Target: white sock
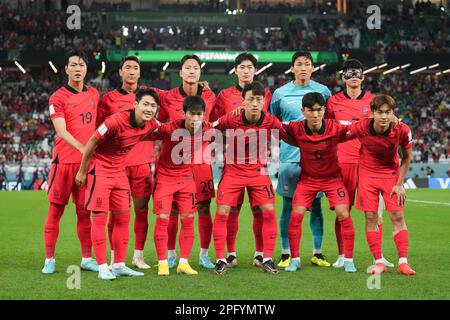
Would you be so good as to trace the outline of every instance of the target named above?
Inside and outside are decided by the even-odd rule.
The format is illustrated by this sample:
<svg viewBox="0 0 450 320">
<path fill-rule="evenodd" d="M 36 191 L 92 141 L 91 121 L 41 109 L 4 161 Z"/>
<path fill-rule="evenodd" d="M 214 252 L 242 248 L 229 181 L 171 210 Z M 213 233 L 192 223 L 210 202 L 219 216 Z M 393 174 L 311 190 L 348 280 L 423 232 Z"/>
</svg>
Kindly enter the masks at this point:
<svg viewBox="0 0 450 320">
<path fill-rule="evenodd" d="M 166 259 L 164 260 L 159 260 L 158 263 L 161 264 L 165 263 L 166 265 L 168 262 L 168 260 Z"/>
<path fill-rule="evenodd" d="M 50 258 L 46 258 L 45 260 L 45 263 L 47 263 L 51 261 L 55 262 L 53 261 L 55 261 L 54 257 Z"/>
<path fill-rule="evenodd" d="M 109 272 L 108 266 L 105 262 L 105 264 L 102 264 L 98 266 L 99 268 L 99 272 Z"/>
<path fill-rule="evenodd" d="M 298 261 L 300 263 L 301 260 L 299 256 L 298 258 L 292 258 L 291 261 Z"/>
<path fill-rule="evenodd" d="M 259 256 L 263 256 L 263 252 L 261 252 L 255 251 L 254 257 Z"/>
<path fill-rule="evenodd" d="M 134 250 L 134 254 L 133 258 L 143 258 L 143 250 Z"/>
<path fill-rule="evenodd" d="M 179 263 L 188 263 L 188 259 L 184 258 L 180 258 L 179 261 Z"/>
<path fill-rule="evenodd" d="M 90 257 L 88 258 L 82 257 L 81 262 L 83 264 L 91 261 L 93 259 Z"/>
<path fill-rule="evenodd" d="M 119 269 L 125 267 L 125 262 L 121 262 L 123 263 L 114 263 L 113 266 L 114 269 Z"/>
<path fill-rule="evenodd" d="M 236 252 L 230 252 L 229 251 L 228 256 L 232 255 L 236 257 L 237 257 L 236 254 Z"/>
<path fill-rule="evenodd" d="M 346 261 L 353 262 L 353 258 L 345 258 L 344 256 L 344 263 Z"/>
<path fill-rule="evenodd" d="M 382 259 L 376 259 L 375 264 L 382 263 L 384 264 L 384 260 Z"/>
<path fill-rule="evenodd" d="M 291 253 L 290 249 L 282 249 L 281 253 L 283 254 L 287 254 L 291 255 Z"/>
<path fill-rule="evenodd" d="M 263 259 L 263 263 L 268 262 L 266 261 L 272 260 L 272 257 L 266 257 L 264 258 Z"/>
<path fill-rule="evenodd" d="M 403 263 L 408 263 L 407 258 L 400 258 L 399 261 L 399 265 Z"/>
<path fill-rule="evenodd" d="M 313 255 L 318 254 L 322 254 L 322 249 L 321 248 L 319 249 L 315 249 L 314 247 L 313 251 Z"/>
<path fill-rule="evenodd" d="M 200 255 L 203 256 L 208 256 L 208 249 L 204 249 L 202 247 L 200 250 Z"/>
<path fill-rule="evenodd" d="M 344 254 L 340 254 L 342 255 L 338 255 L 338 258 L 344 258 Z"/>
<path fill-rule="evenodd" d="M 176 257 L 176 250 L 168 250 L 168 256 L 171 257 Z"/>
<path fill-rule="evenodd" d="M 115 251 L 111 250 L 111 265 L 114 264 L 114 252 Z"/>
<path fill-rule="evenodd" d="M 226 259 L 217 259 L 216 262 L 218 263 L 220 261 L 224 261 L 222 262 L 227 263 Z"/>
</svg>

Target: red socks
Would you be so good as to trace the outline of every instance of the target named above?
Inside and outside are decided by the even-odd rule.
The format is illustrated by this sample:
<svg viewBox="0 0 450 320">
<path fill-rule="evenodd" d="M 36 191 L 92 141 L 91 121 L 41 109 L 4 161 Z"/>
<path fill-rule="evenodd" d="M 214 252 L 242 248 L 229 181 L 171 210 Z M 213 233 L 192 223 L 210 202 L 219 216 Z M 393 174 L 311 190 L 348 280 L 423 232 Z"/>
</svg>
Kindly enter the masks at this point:
<svg viewBox="0 0 450 320">
<path fill-rule="evenodd" d="M 262 226 L 263 248 L 263 257 L 272 259 L 275 246 L 277 235 L 277 224 L 275 210 L 274 210 L 263 211 L 262 214 L 263 223 Z"/>
<path fill-rule="evenodd" d="M 382 257 L 382 248 L 380 239 L 379 234 L 379 232 L 366 231 L 366 238 L 371 252 L 376 260 L 381 259 Z"/>
<path fill-rule="evenodd" d="M 114 251 L 114 263 L 121 263 L 125 262 L 127 249 L 129 238 L 129 231 L 130 211 L 125 213 L 115 213 L 114 222 L 114 226 L 112 238 L 115 250 Z"/>
<path fill-rule="evenodd" d="M 213 228 L 214 245 L 216 253 L 216 259 L 225 259 L 225 246 L 227 235 L 227 225 L 228 215 L 216 213 Z"/>
<path fill-rule="evenodd" d="M 211 241 L 212 229 L 212 219 L 209 210 L 207 214 L 198 214 L 198 225 L 200 241 L 200 248 L 203 249 L 208 249 Z"/>
<path fill-rule="evenodd" d="M 255 251 L 258 252 L 263 252 L 264 245 L 263 238 L 263 234 L 262 230 L 263 226 L 263 218 L 262 213 L 257 212 L 257 213 L 253 212 L 253 230 L 255 241 Z"/>
<path fill-rule="evenodd" d="M 343 238 L 344 246 L 344 257 L 349 259 L 353 258 L 354 247 L 354 243 L 355 237 L 353 221 L 351 216 L 348 217 L 339 221 L 341 226 L 341 233 Z"/>
<path fill-rule="evenodd" d="M 106 241 L 105 228 L 107 217 L 107 213 L 103 212 L 101 213 L 93 213 L 92 221 L 91 234 L 92 243 L 98 265 L 106 264 Z"/>
<path fill-rule="evenodd" d="M 164 219 L 157 216 L 154 231 L 154 240 L 157 256 L 159 261 L 163 260 L 167 260 L 167 253 L 168 233 L 169 219 Z"/>
<path fill-rule="evenodd" d="M 238 229 L 238 222 L 239 214 L 240 212 L 235 209 L 232 209 L 229 214 L 227 224 L 227 251 L 230 252 L 235 252 L 235 246 Z"/>
<path fill-rule="evenodd" d="M 174 215 L 171 214 L 169 219 L 168 230 L 167 250 L 175 250 L 176 248 L 176 241 L 178 230 L 178 214 Z"/>
<path fill-rule="evenodd" d="M 111 250 L 113 251 L 114 249 L 112 238 L 113 231 L 114 225 L 114 214 L 110 214 L 109 216 L 108 225 L 108 236 Z"/>
<path fill-rule="evenodd" d="M 401 230 L 394 235 L 394 240 L 397 248 L 399 259 L 402 258 L 407 258 L 408 254 L 409 239 L 409 235 L 408 230 Z"/>
<path fill-rule="evenodd" d="M 195 236 L 194 233 L 194 216 L 190 216 L 192 217 L 181 217 L 181 228 L 179 240 L 180 250 L 180 258 L 183 258 L 188 259 L 192 248 Z"/>
<path fill-rule="evenodd" d="M 383 224 L 379 224 L 378 226 L 379 230 L 379 234 L 378 232 L 380 244 L 382 244 L 383 232 Z"/>
<path fill-rule="evenodd" d="M 77 221 L 77 234 L 81 245 L 82 257 L 86 258 L 90 258 L 92 255 L 91 227 L 90 211 L 83 209 L 85 208 L 81 205 L 76 207 Z"/>
<path fill-rule="evenodd" d="M 145 209 L 137 210 L 135 212 L 134 230 L 135 236 L 135 247 L 134 245 L 135 250 L 144 250 L 144 248 L 147 236 L 148 230 L 148 208 Z"/>
<path fill-rule="evenodd" d="M 335 231 L 336 239 L 338 247 L 338 251 L 339 255 L 345 254 L 344 253 L 344 245 L 341 230 L 341 226 L 338 218 L 336 216 L 335 223 Z"/>
<path fill-rule="evenodd" d="M 46 258 L 54 258 L 55 247 L 59 232 L 59 223 L 64 211 L 65 206 L 53 203 L 50 203 L 49 208 L 48 215 L 44 227 L 44 236 L 45 252 Z"/>
<path fill-rule="evenodd" d="M 291 253 L 292 258 L 298 258 L 300 257 L 299 253 L 300 239 L 301 241 L 302 231 L 302 226 L 301 226 L 304 215 L 303 215 L 296 211 L 292 211 L 290 220 L 288 228 L 288 232 L 289 242 Z"/>
</svg>

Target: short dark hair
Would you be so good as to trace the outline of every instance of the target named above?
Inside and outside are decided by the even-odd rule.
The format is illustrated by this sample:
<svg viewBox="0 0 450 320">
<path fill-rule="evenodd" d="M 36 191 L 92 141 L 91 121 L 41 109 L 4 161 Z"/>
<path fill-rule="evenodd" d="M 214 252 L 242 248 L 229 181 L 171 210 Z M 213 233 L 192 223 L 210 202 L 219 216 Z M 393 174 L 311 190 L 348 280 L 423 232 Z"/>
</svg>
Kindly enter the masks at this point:
<svg viewBox="0 0 450 320">
<path fill-rule="evenodd" d="M 140 67 L 140 62 L 138 57 L 133 55 L 129 55 L 131 56 L 126 56 L 121 59 L 119 70 L 120 68 L 121 70 L 126 61 L 133 61 L 137 62 Z"/>
<path fill-rule="evenodd" d="M 325 106 L 325 100 L 322 94 L 321 94 L 317 92 L 311 92 L 306 94 L 305 94 L 302 99 L 302 108 L 312 108 L 315 104 L 319 104 L 321 106 Z"/>
<path fill-rule="evenodd" d="M 256 96 L 256 95 L 265 96 L 265 89 L 263 85 L 259 82 L 258 81 L 254 81 L 254 82 L 246 84 L 243 89 L 242 92 L 242 97 L 245 98 L 246 93 L 250 91 Z"/>
<path fill-rule="evenodd" d="M 372 112 L 374 112 L 381 108 L 382 105 L 387 104 L 391 110 L 395 111 L 396 107 L 396 103 L 394 99 L 390 96 L 385 94 L 379 94 L 374 97 L 370 103 L 370 107 Z"/>
<path fill-rule="evenodd" d="M 77 49 L 72 49 L 68 51 L 67 51 L 64 58 L 64 63 L 66 67 L 69 63 L 69 59 L 74 56 L 77 56 L 83 60 L 86 64 L 86 65 L 88 64 L 88 60 L 87 56 L 84 51 Z"/>
<path fill-rule="evenodd" d="M 257 60 L 255 56 L 247 52 L 243 52 L 245 53 L 240 53 L 235 59 L 235 68 L 239 65 L 244 61 L 249 60 L 253 65 L 256 70 L 257 66 Z"/>
<path fill-rule="evenodd" d="M 305 57 L 310 60 L 312 64 L 314 63 L 313 60 L 311 53 L 308 51 L 296 51 L 292 57 L 291 64 L 291 66 L 294 66 L 295 61 L 300 57 Z"/>
<path fill-rule="evenodd" d="M 186 61 L 190 59 L 196 60 L 198 63 L 200 67 L 201 65 L 202 64 L 200 59 L 197 55 L 193 54 L 194 55 L 187 55 L 183 56 L 183 57 L 180 62 L 180 69 L 181 69 Z"/>
<path fill-rule="evenodd" d="M 188 111 L 193 112 L 205 112 L 205 103 L 201 96 L 189 96 L 184 99 L 183 104 L 183 109 L 184 113 L 187 113 Z"/>
<path fill-rule="evenodd" d="M 136 91 L 135 95 L 136 99 L 135 97 L 136 102 L 140 102 L 144 96 L 148 95 L 153 97 L 156 103 L 158 104 L 158 96 L 155 90 L 148 88 L 138 88 Z"/>
<path fill-rule="evenodd" d="M 345 71 L 351 69 L 357 69 L 365 71 L 364 70 L 363 65 L 359 60 L 355 59 L 350 59 L 346 61 L 345 61 L 343 65 L 342 70 Z"/>
</svg>

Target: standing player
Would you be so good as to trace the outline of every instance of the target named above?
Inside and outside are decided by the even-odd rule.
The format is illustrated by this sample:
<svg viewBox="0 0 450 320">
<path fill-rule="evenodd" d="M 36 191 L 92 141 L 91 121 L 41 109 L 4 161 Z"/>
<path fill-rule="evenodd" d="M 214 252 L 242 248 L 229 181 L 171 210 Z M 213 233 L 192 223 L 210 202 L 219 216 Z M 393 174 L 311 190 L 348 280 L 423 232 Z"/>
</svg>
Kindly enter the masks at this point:
<svg viewBox="0 0 450 320">
<path fill-rule="evenodd" d="M 293 55 L 291 65 L 291 70 L 295 75 L 295 80 L 275 90 L 270 106 L 270 112 L 284 122 L 303 120 L 304 117 L 301 111 L 301 102 L 304 95 L 310 92 L 320 92 L 326 101 L 332 94 L 327 87 L 310 79 L 314 69 L 312 57 L 309 52 L 298 51 Z M 282 244 L 282 253 L 279 267 L 287 267 L 291 261 L 288 234 L 288 228 L 292 206 L 292 200 L 297 184 L 301 169 L 298 165 L 300 158 L 300 152 L 298 148 L 291 146 L 284 142 L 281 142 L 280 153 L 280 165 L 278 178 L 277 191 L 283 198 L 283 205 L 280 220 L 280 231 Z M 314 254 L 311 260 L 312 263 L 319 266 L 331 266 L 322 254 L 323 224 L 323 218 L 320 200 L 320 196 L 314 200 L 310 218 L 310 224 L 313 236 Z"/>
<path fill-rule="evenodd" d="M 134 228 L 135 238 L 134 255 L 131 263 L 141 269 L 147 269 L 151 267 L 144 262 L 143 252 L 147 236 L 148 226 L 148 204 L 151 194 L 152 188 L 151 186 L 152 182 L 151 161 L 154 156 L 153 149 L 153 143 L 150 141 L 141 141 L 128 153 L 126 160 L 126 172 L 129 180 L 133 202 L 135 215 Z M 140 76 L 140 64 L 137 56 L 126 56 L 121 61 L 119 69 L 119 74 L 122 80 L 122 86 L 105 94 L 100 101 L 98 111 L 97 125 L 101 124 L 107 116 L 121 111 L 134 109 L 135 93 L 137 89 Z M 114 261 L 114 247 L 112 239 L 114 220 L 115 215 L 110 214 L 108 224 L 108 231 L 111 249 L 111 266 Z"/>
<path fill-rule="evenodd" d="M 350 59 L 343 64 L 342 77 L 346 87 L 343 91 L 334 95 L 327 101 L 326 116 L 328 118 L 337 120 L 342 124 L 347 125 L 352 123 L 369 117 L 370 107 L 370 102 L 375 96 L 362 88 L 362 83 L 364 79 L 363 70 L 363 66 L 360 61 L 354 59 Z M 358 167 L 359 155 L 361 144 L 357 138 L 338 145 L 338 160 L 343 176 L 345 186 L 348 192 L 350 204 L 350 211 L 354 203 L 355 196 L 358 179 Z M 343 240 L 340 231 L 339 218 L 335 219 L 335 230 L 339 254 L 338 260 L 332 265 L 336 268 L 343 267 L 344 261 Z M 394 267 L 391 263 L 384 259 L 385 266 Z M 379 225 L 380 231 L 379 235 L 382 239 L 382 224 Z"/>
<path fill-rule="evenodd" d="M 129 228 L 131 192 L 125 166 L 127 154 L 133 147 L 141 141 L 150 139 L 150 135 L 159 125 L 154 116 L 157 112 L 157 107 L 158 98 L 156 92 L 148 89 L 136 91 L 135 109 L 116 113 L 108 117 L 98 128 L 87 143 L 80 168 L 76 177 L 76 183 L 81 187 L 87 182 L 86 199 L 85 208 L 93 211 L 93 218 L 91 235 L 95 253 L 98 261 L 99 279 L 104 280 L 111 280 L 119 276 L 141 276 L 145 274 L 129 269 L 125 264 L 127 247 L 129 238 Z M 110 272 L 106 260 L 106 242 L 105 227 L 109 210 L 115 215 L 112 239 L 115 251 L 115 260 Z"/>
<path fill-rule="evenodd" d="M 214 222 L 213 231 L 217 262 L 215 268 L 215 272 L 220 275 L 226 273 L 227 261 L 225 257 L 225 242 L 227 235 L 227 222 L 231 208 L 237 206 L 239 199 L 247 187 L 251 208 L 259 207 L 263 219 L 262 226 L 263 255 L 262 268 L 265 272 L 273 274 L 279 273 L 272 260 L 277 234 L 277 225 L 274 205 L 275 199 L 272 183 L 264 166 L 267 162 L 267 140 L 271 135 L 273 129 L 278 130 L 282 128 L 281 123 L 276 117 L 263 111 L 265 100 L 265 91 L 263 85 L 258 82 L 252 82 L 244 87 L 242 93 L 244 108 L 238 115 L 230 114 L 221 117 L 212 126 L 225 132 L 232 138 L 233 149 L 229 146 L 224 153 L 226 158 L 221 180 L 218 187 L 217 210 Z M 265 133 L 266 139 L 261 139 L 261 133 Z"/>
<path fill-rule="evenodd" d="M 151 135 L 154 139 L 163 140 L 162 149 L 158 160 L 153 197 L 154 204 L 153 211 L 157 216 L 154 232 L 154 239 L 158 260 L 158 276 L 169 276 L 169 267 L 167 249 L 169 233 L 168 228 L 173 203 L 176 203 L 181 222 L 181 228 L 179 240 L 180 250 L 180 259 L 176 272 L 191 275 L 199 274 L 189 264 L 188 260 L 195 237 L 194 230 L 194 214 L 197 210 L 196 201 L 197 190 L 193 168 L 193 158 L 197 141 L 203 151 L 203 132 L 207 127 L 202 125 L 205 114 L 205 103 L 200 96 L 190 96 L 185 99 L 183 103 L 184 118 L 164 124 Z M 181 141 L 173 138 L 177 136 Z M 200 126 L 202 131 L 197 131 Z"/>
<path fill-rule="evenodd" d="M 352 132 L 360 141 L 362 145 L 359 162 L 359 175 L 358 194 L 356 208 L 365 212 L 366 220 L 366 235 L 369 246 L 375 260 L 375 264 L 371 269 L 371 273 L 376 274 L 386 272 L 386 266 L 382 258 L 382 247 L 379 235 L 378 216 L 377 211 L 380 191 L 393 224 L 393 235 L 399 257 L 398 272 L 405 275 L 414 275 L 415 271 L 409 266 L 407 259 L 409 240 L 409 236 L 404 217 L 404 207 L 406 196 L 403 184 L 412 158 L 412 135 L 407 125 L 400 123 L 394 127 L 390 122 L 394 115 L 396 104 L 393 98 L 387 95 L 377 95 L 370 104 L 373 119 L 367 119 L 356 124 Z M 398 150 L 400 146 L 403 156 L 399 167 Z"/>
<path fill-rule="evenodd" d="M 220 117 L 231 112 L 237 108 L 242 107 L 243 100 L 242 91 L 245 86 L 253 82 L 257 68 L 257 60 L 252 54 L 244 52 L 238 55 L 235 59 L 235 72 L 238 79 L 238 85 L 222 90 L 218 96 L 209 121 L 215 121 Z M 235 248 L 236 238 L 238 230 L 238 219 L 244 196 L 244 191 L 240 196 L 236 207 L 233 207 L 229 213 L 227 227 L 227 247 L 228 251 L 227 262 L 227 266 L 230 267 L 237 265 L 237 257 Z M 262 222 L 262 216 L 260 211 L 257 207 L 252 210 L 254 219 L 253 222 L 253 229 L 256 246 L 254 264 L 259 266 L 262 262 L 262 236 L 261 232 Z M 269 89 L 265 87 L 265 101 L 263 111 L 267 112 L 272 96 Z"/>
<path fill-rule="evenodd" d="M 344 241 L 344 267 L 346 272 L 356 272 L 353 260 L 354 238 L 354 228 L 352 219 L 349 213 L 349 198 L 342 178 L 342 174 L 337 161 L 337 145 L 346 139 L 349 126 L 344 126 L 331 119 L 323 120 L 325 101 L 321 93 L 313 92 L 305 95 L 302 100 L 302 111 L 306 120 L 298 121 L 292 121 L 288 124 L 283 124 L 286 134 L 294 140 L 296 145 L 300 148 L 301 158 L 300 162 L 301 170 L 300 177 L 294 195 L 292 204 L 293 208 L 289 225 L 289 238 L 292 255 L 292 260 L 289 266 L 284 269 L 288 271 L 296 271 L 301 265 L 299 250 L 299 245 L 302 233 L 302 222 L 304 214 L 307 210 L 311 211 L 313 202 L 318 192 L 324 192 L 330 203 L 330 209 L 334 209 L 339 220 Z"/>
<path fill-rule="evenodd" d="M 205 101 L 205 110 L 204 119 L 208 121 L 216 99 L 212 90 L 203 90 L 203 88 L 199 83 L 201 72 L 201 61 L 197 55 L 187 55 L 182 58 L 179 74 L 182 79 L 182 86 L 166 91 L 158 91 L 161 97 L 160 102 L 160 111 L 158 115 L 158 120 L 165 122 L 184 119 L 183 112 L 183 103 L 186 97 L 191 96 L 199 96 Z M 214 264 L 212 263 L 208 254 L 208 249 L 211 241 L 212 229 L 212 220 L 210 210 L 210 204 L 211 200 L 215 195 L 212 169 L 211 164 L 193 164 L 194 179 L 197 187 L 197 206 L 199 215 L 198 224 L 200 239 L 200 251 L 199 264 L 203 267 L 210 269 L 214 268 Z M 175 207 L 171 215 L 168 228 L 169 232 L 168 247 L 168 263 L 170 268 L 176 267 L 176 238 L 178 230 L 178 215 Z"/>
<path fill-rule="evenodd" d="M 70 196 L 72 193 L 72 200 L 76 206 L 77 222 L 77 233 L 80 241 L 82 254 L 81 269 L 98 272 L 97 262 L 91 258 L 92 248 L 90 233 L 91 227 L 90 212 L 83 208 L 84 200 L 84 191 L 75 184 L 75 175 L 79 168 L 82 156 L 85 150 L 84 146 L 95 130 L 95 126 L 99 96 L 97 90 L 84 85 L 84 81 L 87 71 L 87 65 L 88 61 L 84 53 L 76 50 L 70 50 L 65 57 L 65 71 L 68 77 L 68 84 L 60 88 L 49 99 L 49 113 L 56 131 L 56 140 L 53 152 L 53 156 L 49 179 L 48 200 L 50 204 L 47 218 L 44 226 L 45 264 L 41 273 L 52 274 L 55 270 L 54 252 L 59 232 L 59 223 Z"/>
</svg>

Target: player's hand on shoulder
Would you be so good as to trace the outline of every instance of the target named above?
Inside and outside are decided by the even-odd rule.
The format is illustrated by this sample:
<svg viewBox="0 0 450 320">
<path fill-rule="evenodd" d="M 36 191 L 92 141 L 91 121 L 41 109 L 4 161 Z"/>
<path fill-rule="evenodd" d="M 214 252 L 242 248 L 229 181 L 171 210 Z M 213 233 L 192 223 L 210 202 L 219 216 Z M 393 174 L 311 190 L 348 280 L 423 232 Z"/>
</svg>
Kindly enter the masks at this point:
<svg viewBox="0 0 450 320">
<path fill-rule="evenodd" d="M 78 171 L 76 176 L 75 181 L 77 185 L 77 186 L 82 187 L 85 185 L 86 181 L 87 174 L 80 171 Z"/>
<path fill-rule="evenodd" d="M 405 189 L 403 185 L 395 185 L 392 189 L 392 190 L 390 194 L 391 199 L 393 195 L 396 194 L 397 196 L 397 203 L 399 206 L 403 206 L 405 204 L 406 200 L 406 193 Z"/>
<path fill-rule="evenodd" d="M 200 80 L 199 85 L 202 86 L 203 90 L 206 91 L 211 91 L 211 89 L 208 82 L 206 81 L 201 81 Z"/>
</svg>

